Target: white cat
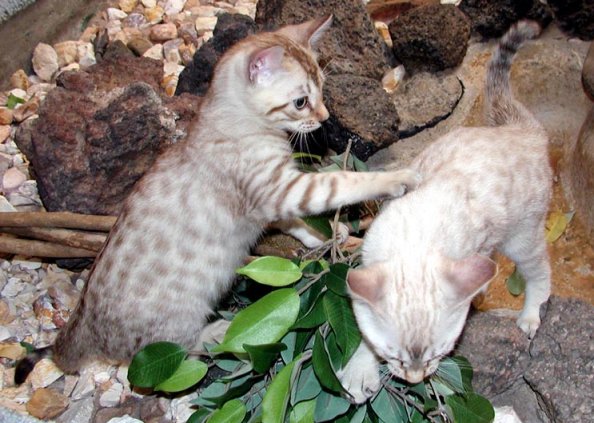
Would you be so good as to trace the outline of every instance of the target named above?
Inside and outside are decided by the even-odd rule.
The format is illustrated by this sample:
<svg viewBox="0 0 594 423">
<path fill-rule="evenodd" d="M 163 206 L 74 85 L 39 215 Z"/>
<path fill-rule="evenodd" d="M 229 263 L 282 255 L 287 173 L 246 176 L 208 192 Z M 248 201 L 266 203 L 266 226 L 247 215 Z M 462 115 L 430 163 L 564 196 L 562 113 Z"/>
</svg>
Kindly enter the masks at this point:
<svg viewBox="0 0 594 423">
<path fill-rule="evenodd" d="M 548 140 L 544 129 L 526 109 L 513 98 L 509 84 L 509 72 L 513 56 L 523 41 L 538 34 L 540 29 L 536 23 L 520 22 L 503 37 L 489 65 L 486 84 L 485 111 L 490 127 L 460 128 L 440 138 L 413 161 L 411 168 L 421 173 L 423 181 L 416 191 L 387 205 L 376 219 L 366 235 L 363 248 L 363 267 L 351 271 L 347 277 L 355 313 L 364 341 L 339 376 L 353 403 L 362 403 L 379 389 L 378 359 L 386 360 L 390 373 L 411 383 L 418 383 L 436 370 L 440 359 L 451 351 L 463 328 L 472 298 L 496 275 L 497 266 L 489 257 L 496 248 L 513 260 L 527 282 L 524 308 L 518 320 L 518 326 L 532 338 L 540 324 L 539 306 L 548 300 L 550 289 L 550 269 L 544 235 L 544 222 L 551 193 L 551 171 L 548 161 Z"/>
</svg>

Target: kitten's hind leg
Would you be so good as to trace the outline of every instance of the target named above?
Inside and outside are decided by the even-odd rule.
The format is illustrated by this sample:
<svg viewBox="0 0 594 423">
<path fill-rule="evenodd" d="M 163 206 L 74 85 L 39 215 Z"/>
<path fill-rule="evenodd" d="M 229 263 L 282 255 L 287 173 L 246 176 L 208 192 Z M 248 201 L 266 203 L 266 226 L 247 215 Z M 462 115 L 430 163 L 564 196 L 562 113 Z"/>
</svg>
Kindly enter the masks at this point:
<svg viewBox="0 0 594 423">
<path fill-rule="evenodd" d="M 337 375 L 341 383 L 349 395 L 349 399 L 352 403 L 361 404 L 374 395 L 380 388 L 381 384 L 379 372 L 379 362 L 375 355 L 370 349 L 363 339 L 359 346 L 345 367 L 338 372 Z"/>
<path fill-rule="evenodd" d="M 539 222 L 540 224 L 531 228 L 523 228 L 523 232 L 518 232 L 511 240 L 506 243 L 503 249 L 503 253 L 516 263 L 517 269 L 524 278 L 526 283 L 524 306 L 517 321 L 518 326 L 532 339 L 540 325 L 540 306 L 547 301 L 550 295 L 551 272 L 544 233 L 544 222 Z"/>
</svg>

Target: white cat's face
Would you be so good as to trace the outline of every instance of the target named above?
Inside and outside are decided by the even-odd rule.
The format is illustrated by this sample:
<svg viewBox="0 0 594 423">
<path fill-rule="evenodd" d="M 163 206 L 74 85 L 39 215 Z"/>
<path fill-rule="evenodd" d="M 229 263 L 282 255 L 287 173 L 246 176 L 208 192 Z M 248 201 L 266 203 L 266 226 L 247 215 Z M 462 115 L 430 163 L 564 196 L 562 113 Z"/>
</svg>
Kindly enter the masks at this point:
<svg viewBox="0 0 594 423">
<path fill-rule="evenodd" d="M 472 295 L 452 284 L 452 275 L 450 271 L 444 272 L 441 266 L 432 266 L 426 262 L 423 268 L 412 269 L 392 263 L 380 263 L 354 270 L 349 273 L 348 279 L 355 315 L 361 332 L 376 354 L 385 360 L 392 375 L 412 383 L 418 383 L 436 371 L 441 358 L 451 352 L 463 328 L 470 305 Z M 482 284 L 488 276 L 486 271 Z"/>
</svg>

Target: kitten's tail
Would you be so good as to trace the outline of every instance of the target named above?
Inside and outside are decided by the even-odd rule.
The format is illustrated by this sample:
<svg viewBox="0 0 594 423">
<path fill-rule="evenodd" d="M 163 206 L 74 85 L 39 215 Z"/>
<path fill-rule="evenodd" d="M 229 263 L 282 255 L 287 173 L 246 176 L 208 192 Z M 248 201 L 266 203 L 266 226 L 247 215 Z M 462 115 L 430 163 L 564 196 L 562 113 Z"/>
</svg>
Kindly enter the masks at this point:
<svg viewBox="0 0 594 423">
<path fill-rule="evenodd" d="M 510 86 L 509 77 L 512 61 L 519 48 L 526 40 L 534 38 L 540 34 L 541 28 L 537 22 L 525 20 L 513 25 L 501 39 L 491 58 L 487 71 L 484 109 L 487 123 L 492 126 L 497 126 L 509 124 L 521 124 L 540 127 L 542 126 L 525 107 L 514 98 Z"/>
<path fill-rule="evenodd" d="M 40 360 L 44 358 L 51 357 L 51 347 L 46 347 L 37 349 L 27 354 L 27 356 L 16 363 L 15 370 L 14 378 L 15 384 L 19 385 L 23 383 L 31 372 L 35 366 Z"/>
</svg>

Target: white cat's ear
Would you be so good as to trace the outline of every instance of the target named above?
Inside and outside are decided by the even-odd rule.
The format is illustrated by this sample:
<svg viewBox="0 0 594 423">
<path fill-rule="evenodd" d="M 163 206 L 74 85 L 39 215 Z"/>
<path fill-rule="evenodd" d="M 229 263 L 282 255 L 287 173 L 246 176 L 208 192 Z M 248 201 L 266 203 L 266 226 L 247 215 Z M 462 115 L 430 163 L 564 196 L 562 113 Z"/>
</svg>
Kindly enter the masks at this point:
<svg viewBox="0 0 594 423">
<path fill-rule="evenodd" d="M 255 84 L 264 84 L 268 83 L 273 75 L 277 72 L 282 69 L 282 62 L 284 54 L 284 48 L 279 46 L 275 46 L 263 49 L 256 52 L 250 57 L 248 69 L 250 81 Z"/>
<path fill-rule="evenodd" d="M 444 268 L 446 279 L 451 283 L 458 298 L 464 300 L 474 297 L 497 273 L 498 268 L 496 263 L 488 257 L 479 254 L 475 254 L 460 260 L 443 259 L 445 263 Z"/>
<path fill-rule="evenodd" d="M 366 267 L 360 267 L 349 271 L 347 277 L 347 282 L 350 292 L 353 296 L 353 297 L 362 299 L 371 304 L 376 304 L 384 295 L 386 286 L 387 278 L 383 263 L 376 263 Z"/>
<path fill-rule="evenodd" d="M 331 14 L 318 19 L 307 21 L 301 24 L 295 25 L 291 25 L 281 28 L 278 32 L 284 35 L 302 45 L 308 48 L 315 48 L 325 31 L 332 25 L 333 16 Z"/>
</svg>

